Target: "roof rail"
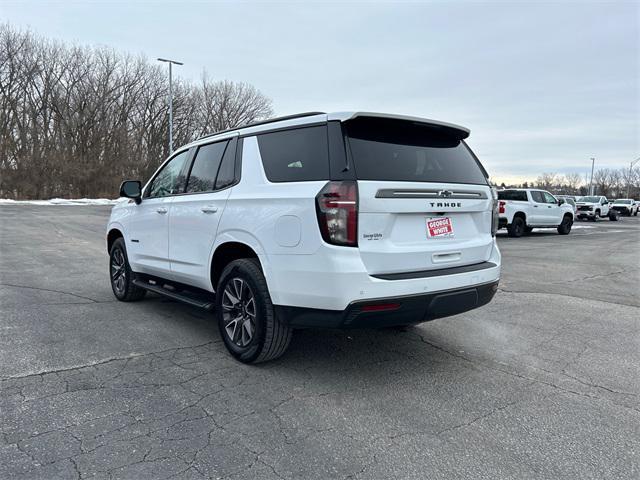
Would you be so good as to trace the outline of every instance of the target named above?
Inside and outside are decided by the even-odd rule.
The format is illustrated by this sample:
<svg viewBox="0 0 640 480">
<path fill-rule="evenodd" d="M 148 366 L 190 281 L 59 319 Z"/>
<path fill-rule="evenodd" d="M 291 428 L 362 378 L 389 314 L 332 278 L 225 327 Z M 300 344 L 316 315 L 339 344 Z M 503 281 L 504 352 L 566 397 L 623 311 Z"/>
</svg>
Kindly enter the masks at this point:
<svg viewBox="0 0 640 480">
<path fill-rule="evenodd" d="M 236 130 L 277 122 L 282 121 L 289 120 L 311 116 L 325 114 L 325 112 L 315 112 L 305 112 L 286 116 L 276 117 L 269 119 L 235 127 L 208 134 L 202 136 L 197 139 L 198 140 L 218 135 L 224 133 Z"/>
</svg>

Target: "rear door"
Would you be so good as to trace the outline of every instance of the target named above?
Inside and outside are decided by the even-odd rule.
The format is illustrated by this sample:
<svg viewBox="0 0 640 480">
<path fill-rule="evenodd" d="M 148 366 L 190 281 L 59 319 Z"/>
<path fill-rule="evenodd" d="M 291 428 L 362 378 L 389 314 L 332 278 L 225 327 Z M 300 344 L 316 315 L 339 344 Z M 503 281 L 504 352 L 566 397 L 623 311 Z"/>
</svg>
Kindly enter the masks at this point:
<svg viewBox="0 0 640 480">
<path fill-rule="evenodd" d="M 210 289 L 209 262 L 219 223 L 235 180 L 235 158 L 237 137 L 199 146 L 190 167 L 184 193 L 173 198 L 169 223 L 169 257 L 171 268 L 171 276 L 174 280 L 205 289 Z"/>
<path fill-rule="evenodd" d="M 360 117 L 345 122 L 346 142 L 348 158 L 357 178 L 359 200 L 358 244 L 363 262 L 370 274 L 407 272 L 475 264 L 489 259 L 493 245 L 491 227 L 493 196 L 484 171 L 463 140 L 459 132 L 409 121 L 367 117 Z"/>
</svg>

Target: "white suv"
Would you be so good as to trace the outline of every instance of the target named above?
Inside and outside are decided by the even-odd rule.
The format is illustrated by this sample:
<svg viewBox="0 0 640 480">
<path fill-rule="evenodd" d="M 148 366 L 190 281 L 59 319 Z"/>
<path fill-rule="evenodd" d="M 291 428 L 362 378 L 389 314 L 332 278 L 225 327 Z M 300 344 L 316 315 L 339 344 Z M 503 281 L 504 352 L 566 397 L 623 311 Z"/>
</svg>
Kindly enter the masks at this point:
<svg viewBox="0 0 640 480">
<path fill-rule="evenodd" d="M 120 196 L 129 197 L 113 208 L 107 231 L 111 283 L 115 296 L 122 301 L 140 300 L 148 290 L 214 311 L 226 346 L 236 359 L 250 364 L 279 357 L 288 346 L 293 329 L 311 327 L 351 328 L 409 325 L 463 312 L 488 303 L 496 293 L 500 272 L 501 256 L 496 244 L 497 202 L 482 166 L 463 140 L 470 134 L 468 129 L 447 123 L 411 117 L 356 112 L 327 114 L 316 112 L 280 118 L 204 137 L 177 150 L 141 189 L 140 181 L 124 181 Z"/>
</svg>

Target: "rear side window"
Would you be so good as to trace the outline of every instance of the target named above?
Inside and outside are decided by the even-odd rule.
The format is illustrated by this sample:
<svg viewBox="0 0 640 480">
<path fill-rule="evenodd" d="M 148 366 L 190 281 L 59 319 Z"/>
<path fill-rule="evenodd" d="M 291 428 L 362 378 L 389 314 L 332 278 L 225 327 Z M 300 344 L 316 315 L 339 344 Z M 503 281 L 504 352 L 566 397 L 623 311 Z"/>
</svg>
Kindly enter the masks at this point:
<svg viewBox="0 0 640 480">
<path fill-rule="evenodd" d="M 224 141 L 205 145 L 199 147 L 189 176 L 186 191 L 189 193 L 213 191 L 215 187 L 216 176 L 228 141 Z"/>
<path fill-rule="evenodd" d="M 261 156 L 266 176 L 270 182 L 288 182 L 322 180 L 329 180 L 329 167 L 327 133 L 326 126 L 324 125 L 263 134 L 257 137 Z"/>
<path fill-rule="evenodd" d="M 225 151 L 218 173 L 215 186 L 216 190 L 221 189 L 230 185 L 235 181 L 235 160 L 237 139 L 232 139 L 229 143 Z"/>
<path fill-rule="evenodd" d="M 364 180 L 482 184 L 487 185 L 487 180 L 482 168 L 469 149 L 453 130 L 401 120 L 360 117 L 344 123 L 357 178 Z"/>
<path fill-rule="evenodd" d="M 498 191 L 498 199 L 500 200 L 523 201 L 527 201 L 526 191 L 510 190 L 505 190 L 501 191 Z"/>
</svg>

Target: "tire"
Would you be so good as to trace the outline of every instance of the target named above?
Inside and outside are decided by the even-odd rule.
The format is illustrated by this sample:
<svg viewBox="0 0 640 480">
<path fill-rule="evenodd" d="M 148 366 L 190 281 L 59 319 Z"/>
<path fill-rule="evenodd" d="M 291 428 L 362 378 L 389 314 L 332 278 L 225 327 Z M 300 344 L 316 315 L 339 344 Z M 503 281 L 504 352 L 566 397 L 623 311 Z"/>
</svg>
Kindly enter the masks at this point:
<svg viewBox="0 0 640 480">
<path fill-rule="evenodd" d="M 508 235 L 511 237 L 517 238 L 522 236 L 524 234 L 526 226 L 524 219 L 519 216 L 513 218 L 512 223 L 507 226 Z"/>
<path fill-rule="evenodd" d="M 563 218 L 563 219 L 561 223 L 557 228 L 558 233 L 561 235 L 568 235 L 570 232 L 572 227 L 573 221 L 573 220 L 572 216 L 567 214 Z"/>
<path fill-rule="evenodd" d="M 220 334 L 228 350 L 235 359 L 247 364 L 264 362 L 278 358 L 286 351 L 292 336 L 292 329 L 276 316 L 265 279 L 259 263 L 254 259 L 240 259 L 230 262 L 223 271 L 216 289 L 216 313 Z"/>
<path fill-rule="evenodd" d="M 614 211 L 610 211 L 608 215 L 609 221 L 618 221 L 619 215 Z"/>
<path fill-rule="evenodd" d="M 146 290 L 133 284 L 135 274 L 131 269 L 128 260 L 125 244 L 123 238 L 117 238 L 113 244 L 110 251 L 109 260 L 110 283 L 115 297 L 119 300 L 125 302 L 137 301 L 142 299 L 146 294 Z"/>
<path fill-rule="evenodd" d="M 594 216 L 590 218 L 591 221 L 596 222 L 597 222 L 600 217 L 600 210 L 596 210 Z"/>
<path fill-rule="evenodd" d="M 634 214 L 634 216 L 637 216 L 638 215 L 638 211 L 636 210 Z"/>
<path fill-rule="evenodd" d="M 524 232 L 526 234 L 531 234 L 533 229 L 533 227 L 527 226 L 526 225 Z"/>
</svg>

